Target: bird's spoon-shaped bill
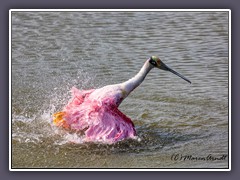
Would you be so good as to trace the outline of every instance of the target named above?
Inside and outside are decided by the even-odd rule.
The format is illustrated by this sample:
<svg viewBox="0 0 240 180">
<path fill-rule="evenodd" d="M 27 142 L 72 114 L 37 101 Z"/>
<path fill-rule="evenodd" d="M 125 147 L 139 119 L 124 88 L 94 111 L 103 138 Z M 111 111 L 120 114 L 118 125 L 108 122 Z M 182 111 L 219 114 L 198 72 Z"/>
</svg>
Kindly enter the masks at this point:
<svg viewBox="0 0 240 180">
<path fill-rule="evenodd" d="M 183 79 L 191 84 L 191 81 L 186 78 L 182 75 L 172 69 L 163 63 L 162 63 L 160 67 L 159 68 L 163 70 L 169 71 Z"/>
</svg>

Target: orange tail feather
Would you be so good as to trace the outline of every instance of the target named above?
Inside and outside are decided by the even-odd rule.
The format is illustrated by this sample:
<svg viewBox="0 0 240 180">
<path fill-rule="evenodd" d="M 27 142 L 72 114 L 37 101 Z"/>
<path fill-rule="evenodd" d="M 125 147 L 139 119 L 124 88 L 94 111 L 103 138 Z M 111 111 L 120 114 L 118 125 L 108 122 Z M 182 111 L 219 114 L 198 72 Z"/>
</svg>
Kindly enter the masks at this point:
<svg viewBox="0 0 240 180">
<path fill-rule="evenodd" d="M 62 127 L 66 129 L 69 129 L 70 126 L 67 124 L 66 120 L 64 120 L 64 118 L 62 117 L 64 117 L 66 113 L 64 112 L 58 112 L 53 115 L 54 119 L 53 120 L 53 124 L 59 127 Z"/>
</svg>

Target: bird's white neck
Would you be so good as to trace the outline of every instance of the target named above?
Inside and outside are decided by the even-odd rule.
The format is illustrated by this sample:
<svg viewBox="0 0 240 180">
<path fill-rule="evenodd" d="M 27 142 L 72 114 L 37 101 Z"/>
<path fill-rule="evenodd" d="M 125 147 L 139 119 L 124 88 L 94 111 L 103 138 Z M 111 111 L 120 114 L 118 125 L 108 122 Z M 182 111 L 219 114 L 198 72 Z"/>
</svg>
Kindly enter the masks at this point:
<svg viewBox="0 0 240 180">
<path fill-rule="evenodd" d="M 153 67 L 148 61 L 148 59 L 144 64 L 140 71 L 132 78 L 125 82 L 123 84 L 124 91 L 126 91 L 126 96 L 137 87 L 142 83 L 146 76 Z"/>
</svg>

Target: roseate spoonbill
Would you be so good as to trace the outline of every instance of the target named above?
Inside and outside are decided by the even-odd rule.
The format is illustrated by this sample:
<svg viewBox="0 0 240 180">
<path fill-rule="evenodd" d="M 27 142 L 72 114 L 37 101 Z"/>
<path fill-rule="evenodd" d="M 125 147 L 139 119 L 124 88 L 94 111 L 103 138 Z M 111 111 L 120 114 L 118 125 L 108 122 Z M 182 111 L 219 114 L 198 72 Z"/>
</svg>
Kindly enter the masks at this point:
<svg viewBox="0 0 240 180">
<path fill-rule="evenodd" d="M 118 108 L 122 101 L 137 87 L 142 83 L 149 71 L 155 67 L 167 71 L 169 71 L 180 77 L 186 81 L 191 83 L 188 79 L 183 76 L 170 68 L 162 62 L 157 56 L 152 56 L 148 59 L 147 59 L 143 66 L 137 74 L 132 78 L 125 82 L 117 84 L 109 85 L 103 87 L 98 89 L 84 90 L 78 90 L 77 88 L 73 87 L 71 91 L 72 93 L 72 98 L 64 108 L 61 112 L 58 112 L 53 115 L 53 124 L 68 130 L 72 130 L 77 132 L 81 134 L 83 142 L 97 142 L 106 143 L 110 144 L 115 142 L 130 138 L 136 138 L 136 131 L 133 123 L 130 118 L 123 114 Z"/>
</svg>

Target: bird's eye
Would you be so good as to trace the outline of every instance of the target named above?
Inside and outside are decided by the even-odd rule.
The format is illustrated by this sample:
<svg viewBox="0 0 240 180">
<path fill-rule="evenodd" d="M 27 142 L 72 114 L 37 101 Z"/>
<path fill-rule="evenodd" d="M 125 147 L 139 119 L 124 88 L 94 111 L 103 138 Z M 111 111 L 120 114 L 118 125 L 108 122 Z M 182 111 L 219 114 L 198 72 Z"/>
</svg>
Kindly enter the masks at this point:
<svg viewBox="0 0 240 180">
<path fill-rule="evenodd" d="M 150 61 L 149 61 L 152 65 L 156 66 L 156 61 L 153 60 L 151 56 L 150 58 Z"/>
</svg>

